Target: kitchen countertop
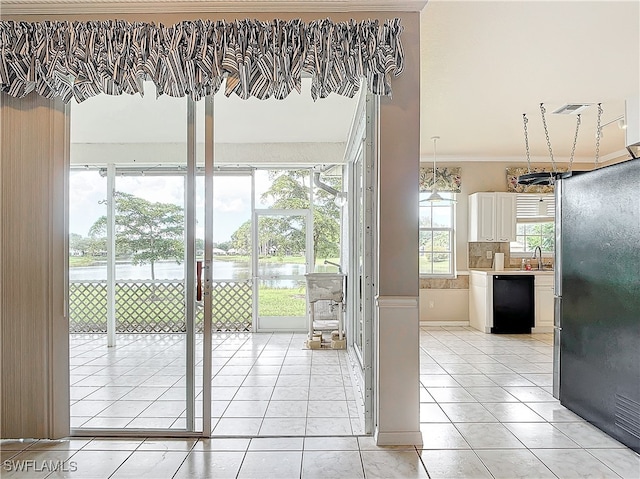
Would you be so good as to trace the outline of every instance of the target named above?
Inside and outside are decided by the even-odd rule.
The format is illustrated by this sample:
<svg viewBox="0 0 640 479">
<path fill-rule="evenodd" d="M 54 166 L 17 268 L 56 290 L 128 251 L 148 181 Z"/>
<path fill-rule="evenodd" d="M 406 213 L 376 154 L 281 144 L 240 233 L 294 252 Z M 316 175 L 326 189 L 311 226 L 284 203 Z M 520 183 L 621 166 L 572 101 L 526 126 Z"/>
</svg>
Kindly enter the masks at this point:
<svg viewBox="0 0 640 479">
<path fill-rule="evenodd" d="M 484 273 L 488 275 L 550 275 L 554 275 L 554 270 L 547 270 L 549 269 L 541 270 L 521 270 L 517 268 L 506 268 L 501 271 L 497 271 L 490 268 L 470 268 L 469 271 L 472 272 L 477 272 Z"/>
</svg>

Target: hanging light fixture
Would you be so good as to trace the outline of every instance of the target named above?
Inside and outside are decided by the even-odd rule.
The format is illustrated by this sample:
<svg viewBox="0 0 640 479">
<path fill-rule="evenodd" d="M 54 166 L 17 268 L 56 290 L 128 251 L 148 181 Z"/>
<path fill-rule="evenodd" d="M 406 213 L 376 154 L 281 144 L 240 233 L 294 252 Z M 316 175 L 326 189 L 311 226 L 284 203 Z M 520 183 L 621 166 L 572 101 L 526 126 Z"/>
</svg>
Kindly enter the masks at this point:
<svg viewBox="0 0 640 479">
<path fill-rule="evenodd" d="M 537 209 L 538 216 L 546 216 L 547 214 L 547 206 L 545 202 L 543 197 L 540 197 L 538 202 Z"/>
<path fill-rule="evenodd" d="M 436 144 L 440 137 L 438 136 L 434 136 L 430 138 L 432 139 L 434 144 L 433 151 L 434 149 L 433 158 L 433 183 L 431 193 L 427 199 L 421 201 L 424 202 L 453 202 L 456 200 L 449 198 L 445 198 L 440 195 L 437 189 L 437 171 L 436 148 Z"/>
<path fill-rule="evenodd" d="M 443 200 L 442 196 L 438 193 L 437 188 L 436 150 L 436 146 L 437 140 L 441 137 L 437 136 L 433 136 L 432 139 L 434 145 L 433 150 L 434 150 L 433 157 L 433 178 L 432 191 L 430 195 L 426 201 L 432 202 L 441 201 Z"/>
</svg>

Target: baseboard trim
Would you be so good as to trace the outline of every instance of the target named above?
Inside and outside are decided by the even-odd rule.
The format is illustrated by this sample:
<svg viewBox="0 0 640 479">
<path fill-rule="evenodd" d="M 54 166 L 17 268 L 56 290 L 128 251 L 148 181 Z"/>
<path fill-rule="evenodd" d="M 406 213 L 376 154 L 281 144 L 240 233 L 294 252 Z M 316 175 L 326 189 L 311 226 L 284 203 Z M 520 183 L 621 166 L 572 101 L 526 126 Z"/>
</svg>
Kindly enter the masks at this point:
<svg viewBox="0 0 640 479">
<path fill-rule="evenodd" d="M 541 333 L 553 333 L 553 326 L 543 326 L 541 327 L 536 327 L 532 328 L 532 334 Z"/>
<path fill-rule="evenodd" d="M 417 309 L 419 304 L 418 301 L 419 301 L 418 297 L 408 296 L 377 296 L 376 299 L 377 305 L 380 309 L 393 308 L 404 308 Z"/>
<path fill-rule="evenodd" d="M 434 321 L 420 320 L 420 327 L 433 326 L 458 326 L 465 327 L 470 326 L 469 321 Z"/>
<path fill-rule="evenodd" d="M 381 432 L 376 428 L 374 438 L 377 446 L 423 446 L 422 431 L 392 432 L 387 433 Z"/>
</svg>

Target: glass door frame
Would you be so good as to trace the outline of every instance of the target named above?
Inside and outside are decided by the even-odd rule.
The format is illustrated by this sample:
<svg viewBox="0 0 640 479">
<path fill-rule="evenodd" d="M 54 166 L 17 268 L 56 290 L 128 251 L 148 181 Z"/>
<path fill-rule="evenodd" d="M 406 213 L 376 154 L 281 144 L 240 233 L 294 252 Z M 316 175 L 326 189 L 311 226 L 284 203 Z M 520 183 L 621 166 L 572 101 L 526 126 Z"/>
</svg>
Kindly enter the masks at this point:
<svg viewBox="0 0 640 479">
<path fill-rule="evenodd" d="M 293 217 L 303 217 L 305 220 L 305 259 L 306 273 L 313 272 L 314 267 L 313 222 L 313 213 L 311 209 L 254 209 L 252 219 L 252 265 L 253 297 L 254 301 L 253 308 L 252 332 L 258 332 L 287 331 L 307 331 L 306 321 L 307 321 L 306 313 L 301 328 L 262 328 L 260 324 L 259 307 L 259 290 L 260 280 L 265 278 L 259 274 L 258 229 L 260 217 L 288 216 Z M 289 280 L 300 280 L 299 275 L 283 275 L 276 279 Z"/>
<path fill-rule="evenodd" d="M 205 135 L 204 169 L 205 223 L 205 252 L 203 270 L 203 284 L 202 295 L 204 309 L 202 379 L 202 430 L 196 430 L 195 419 L 196 336 L 195 331 L 196 271 L 195 241 L 196 237 L 196 177 L 198 170 L 196 163 L 197 137 L 196 139 L 197 109 L 196 102 L 187 97 L 186 169 L 185 176 L 185 316 L 186 329 L 185 366 L 186 425 L 185 429 L 160 428 L 149 429 L 135 428 L 70 428 L 70 436 L 81 437 L 128 437 L 132 436 L 159 437 L 211 437 L 212 329 L 211 319 L 212 311 L 211 287 L 212 283 L 213 230 L 213 182 L 214 160 L 213 133 L 213 97 L 206 97 L 204 117 Z M 114 203 L 114 180 L 117 169 L 113 164 L 107 168 L 107 205 L 113 218 Z M 111 310 L 108 318 L 111 328 L 108 338 L 109 345 L 115 346 L 115 318 Z M 115 246 L 113 225 L 111 225 L 108 246 L 113 257 Z M 114 282 L 112 265 L 108 280 Z M 108 298 L 115 300 L 115 296 L 112 291 Z M 67 411 L 70 416 L 70 407 Z"/>
<path fill-rule="evenodd" d="M 379 128 L 379 99 L 367 93 L 362 93 L 356 112 L 356 117 L 349 137 L 346 156 L 348 172 L 348 241 L 349 245 L 347 307 L 347 350 L 354 366 L 354 376 L 362 393 L 365 434 L 373 434 L 375 399 L 374 380 L 376 373 L 377 342 L 375 337 L 376 305 L 376 297 L 377 271 L 374 254 L 377 250 L 376 231 L 377 231 L 376 202 L 378 134 Z"/>
</svg>

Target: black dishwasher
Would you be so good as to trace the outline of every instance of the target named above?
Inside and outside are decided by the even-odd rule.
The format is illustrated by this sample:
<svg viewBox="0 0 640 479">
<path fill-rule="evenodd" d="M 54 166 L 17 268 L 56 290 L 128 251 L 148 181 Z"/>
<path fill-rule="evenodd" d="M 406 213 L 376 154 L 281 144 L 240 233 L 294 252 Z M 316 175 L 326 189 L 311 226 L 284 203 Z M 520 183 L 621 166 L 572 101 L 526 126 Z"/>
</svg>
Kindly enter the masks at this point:
<svg viewBox="0 0 640 479">
<path fill-rule="evenodd" d="M 493 326 L 490 332 L 507 334 L 530 333 L 535 321 L 534 275 L 507 275 L 493 275 Z"/>
</svg>

